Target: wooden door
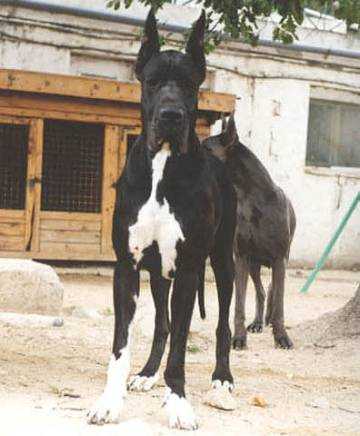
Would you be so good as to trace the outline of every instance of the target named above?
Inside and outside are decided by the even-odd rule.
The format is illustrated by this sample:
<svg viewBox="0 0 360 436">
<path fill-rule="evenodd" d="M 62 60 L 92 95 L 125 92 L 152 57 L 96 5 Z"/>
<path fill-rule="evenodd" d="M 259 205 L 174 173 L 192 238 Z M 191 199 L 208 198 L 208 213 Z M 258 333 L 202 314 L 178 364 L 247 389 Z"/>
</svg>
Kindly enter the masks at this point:
<svg viewBox="0 0 360 436">
<path fill-rule="evenodd" d="M 112 259 L 116 258 L 112 245 L 112 225 L 115 202 L 115 185 L 123 170 L 126 163 L 126 159 L 129 151 L 140 130 L 139 128 L 132 128 L 124 126 L 114 125 L 107 125 L 105 132 L 105 152 L 103 170 L 104 174 L 103 187 L 102 232 L 102 242 L 101 246 L 102 254 Z"/>
<path fill-rule="evenodd" d="M 36 199 L 39 195 L 39 185 L 40 163 L 39 158 L 41 154 L 42 120 L 7 116 L 0 116 L 0 252 L 13 253 L 30 251 L 37 233 L 36 210 Z"/>
<path fill-rule="evenodd" d="M 41 198 L 39 204 L 40 214 L 39 251 L 41 256 L 56 259 L 97 259 L 101 253 L 102 209 L 103 194 L 102 183 L 104 177 L 103 164 L 105 153 L 104 138 L 105 126 L 102 124 L 50 119 L 44 119 L 41 185 Z"/>
</svg>

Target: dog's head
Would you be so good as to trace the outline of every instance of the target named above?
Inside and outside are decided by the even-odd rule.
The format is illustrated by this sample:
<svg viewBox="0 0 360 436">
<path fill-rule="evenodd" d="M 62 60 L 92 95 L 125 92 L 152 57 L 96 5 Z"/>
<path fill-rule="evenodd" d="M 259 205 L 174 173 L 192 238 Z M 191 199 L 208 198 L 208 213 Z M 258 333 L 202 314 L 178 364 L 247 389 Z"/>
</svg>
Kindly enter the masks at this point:
<svg viewBox="0 0 360 436">
<path fill-rule="evenodd" d="M 204 10 L 199 19 L 195 22 L 187 44 L 185 54 L 174 50 L 160 51 L 159 37 L 154 13 L 151 9 L 146 20 L 144 36 L 137 60 L 135 70 L 136 76 L 140 80 L 142 88 L 142 121 L 148 146 L 151 153 L 156 153 L 162 146 L 163 142 L 168 142 L 173 150 L 177 153 L 187 153 L 189 147 L 190 135 L 194 133 L 196 118 L 199 87 L 205 78 L 206 68 L 204 49 L 205 15 Z"/>
<path fill-rule="evenodd" d="M 232 151 L 238 142 L 238 136 L 237 132 L 234 118 L 234 114 L 231 114 L 227 123 L 225 118 L 222 119 L 222 131 L 220 134 L 212 136 L 206 139 L 202 143 L 202 145 L 215 156 L 223 162 L 227 162 Z"/>
</svg>

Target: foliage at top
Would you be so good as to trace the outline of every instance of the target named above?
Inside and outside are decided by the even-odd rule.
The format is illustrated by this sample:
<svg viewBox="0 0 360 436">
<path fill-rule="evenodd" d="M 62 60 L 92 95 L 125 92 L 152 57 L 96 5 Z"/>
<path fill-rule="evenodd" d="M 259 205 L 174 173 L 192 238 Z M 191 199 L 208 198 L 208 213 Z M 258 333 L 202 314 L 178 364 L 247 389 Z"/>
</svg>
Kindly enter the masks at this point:
<svg viewBox="0 0 360 436">
<path fill-rule="evenodd" d="M 265 19 L 274 13 L 278 13 L 279 19 L 273 30 L 273 40 L 291 44 L 297 38 L 296 29 L 304 21 L 304 7 L 311 7 L 322 13 L 329 13 L 340 19 L 346 20 L 347 26 L 360 23 L 360 0 L 340 0 L 336 1 L 330 0 L 189 0 L 185 3 L 193 3 L 201 5 L 206 11 L 207 25 L 206 48 L 209 52 L 220 42 L 225 34 L 235 39 L 241 37 L 246 41 L 252 44 L 257 44 L 261 27 Z M 177 3 L 173 0 L 139 0 L 143 5 L 151 7 L 156 11 L 166 3 Z M 116 10 L 123 6 L 128 9 L 134 0 L 107 0 L 107 6 Z M 213 31 L 221 25 L 222 32 Z"/>
</svg>

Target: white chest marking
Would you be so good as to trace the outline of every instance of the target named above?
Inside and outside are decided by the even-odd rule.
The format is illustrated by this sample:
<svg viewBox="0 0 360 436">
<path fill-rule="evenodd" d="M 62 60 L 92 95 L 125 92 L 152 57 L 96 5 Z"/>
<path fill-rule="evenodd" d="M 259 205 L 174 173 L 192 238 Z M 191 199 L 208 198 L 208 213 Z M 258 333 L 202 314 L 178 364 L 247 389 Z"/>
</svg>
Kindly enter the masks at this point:
<svg viewBox="0 0 360 436">
<path fill-rule="evenodd" d="M 165 278 L 169 278 L 170 271 L 175 271 L 175 263 L 177 254 L 176 247 L 177 241 L 184 241 L 184 236 L 180 226 L 174 215 L 170 211 L 168 201 L 164 198 L 162 205 L 157 201 L 156 196 L 157 187 L 162 179 L 165 166 L 170 153 L 169 146 L 165 144 L 161 150 L 156 154 L 152 161 L 152 181 L 151 194 L 149 198 L 139 211 L 136 223 L 129 228 L 129 249 L 137 263 L 141 261 L 143 254 L 143 250 L 150 246 L 155 240 L 158 244 L 162 265 L 162 274 Z"/>
</svg>

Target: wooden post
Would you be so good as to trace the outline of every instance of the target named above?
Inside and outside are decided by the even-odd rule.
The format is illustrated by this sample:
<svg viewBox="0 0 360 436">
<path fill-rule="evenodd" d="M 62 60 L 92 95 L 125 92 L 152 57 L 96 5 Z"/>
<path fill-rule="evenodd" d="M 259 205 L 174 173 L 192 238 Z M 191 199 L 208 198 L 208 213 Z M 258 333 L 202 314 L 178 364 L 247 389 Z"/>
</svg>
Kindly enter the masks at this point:
<svg viewBox="0 0 360 436">
<path fill-rule="evenodd" d="M 115 186 L 118 176 L 118 167 L 119 155 L 118 151 L 119 147 L 119 135 L 120 131 L 119 126 L 111 125 L 106 125 L 105 132 L 103 166 L 102 204 L 102 216 L 101 239 L 101 253 L 105 254 L 112 251 L 112 221 L 115 202 Z"/>
<path fill-rule="evenodd" d="M 30 248 L 32 252 L 40 252 L 40 223 L 41 201 L 41 194 L 42 186 L 41 182 L 42 174 L 43 146 L 44 132 L 44 123 L 43 119 L 35 119 L 31 121 L 31 128 L 35 128 L 35 150 L 34 154 L 35 166 L 35 174 L 34 197 L 34 212 L 32 226 L 32 231 L 31 246 Z"/>
<path fill-rule="evenodd" d="M 41 184 L 40 184 L 42 151 L 43 135 L 43 120 L 39 119 L 33 119 L 30 123 L 30 127 L 28 149 L 28 156 L 26 194 L 25 217 L 25 251 L 30 251 L 34 248 L 38 251 L 39 247 L 38 246 L 39 215 L 41 195 Z"/>
</svg>

